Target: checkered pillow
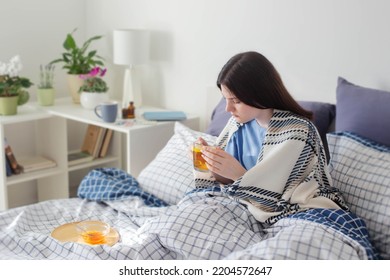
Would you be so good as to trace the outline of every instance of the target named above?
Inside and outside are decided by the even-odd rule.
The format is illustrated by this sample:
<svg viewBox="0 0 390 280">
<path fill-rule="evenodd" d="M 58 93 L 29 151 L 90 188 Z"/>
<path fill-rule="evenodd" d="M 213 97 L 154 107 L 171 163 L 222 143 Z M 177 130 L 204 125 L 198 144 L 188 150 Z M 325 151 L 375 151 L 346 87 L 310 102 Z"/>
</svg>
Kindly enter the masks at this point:
<svg viewBox="0 0 390 280">
<path fill-rule="evenodd" d="M 341 190 L 351 210 L 365 220 L 373 244 L 378 250 L 384 259 L 390 259 L 390 152 L 390 148 L 372 141 L 350 132 L 340 132 L 336 133 L 328 134 L 328 141 L 331 158 L 330 163 L 330 170 L 335 186 Z"/>
<path fill-rule="evenodd" d="M 179 122 L 175 122 L 174 134 L 163 149 L 159 152 L 154 160 L 142 170 L 137 179 L 142 189 L 154 195 L 170 204 L 177 204 L 185 193 L 195 188 L 192 161 L 189 155 L 190 144 L 199 137 L 203 138 L 210 144 L 215 142 L 216 137 L 208 134 L 192 130 Z"/>
</svg>

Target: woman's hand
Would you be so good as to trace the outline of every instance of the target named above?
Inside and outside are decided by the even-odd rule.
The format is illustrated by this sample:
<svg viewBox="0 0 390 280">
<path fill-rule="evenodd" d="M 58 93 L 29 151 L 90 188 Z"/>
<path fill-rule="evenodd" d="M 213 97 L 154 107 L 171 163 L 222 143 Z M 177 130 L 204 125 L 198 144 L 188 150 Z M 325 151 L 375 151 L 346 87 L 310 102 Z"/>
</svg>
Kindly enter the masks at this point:
<svg viewBox="0 0 390 280">
<path fill-rule="evenodd" d="M 200 137 L 198 137 L 196 141 L 197 142 L 201 143 L 204 146 L 208 146 L 208 145 L 207 141 Z M 193 148 L 191 144 L 190 147 L 188 149 L 188 157 L 192 159 L 193 159 Z"/>
<path fill-rule="evenodd" d="M 205 145 L 202 149 L 202 154 L 206 162 L 207 166 L 210 171 L 223 177 L 234 181 L 243 175 L 247 170 L 242 166 L 238 160 L 237 160 L 231 155 L 225 151 L 218 147 L 214 147 Z"/>
</svg>

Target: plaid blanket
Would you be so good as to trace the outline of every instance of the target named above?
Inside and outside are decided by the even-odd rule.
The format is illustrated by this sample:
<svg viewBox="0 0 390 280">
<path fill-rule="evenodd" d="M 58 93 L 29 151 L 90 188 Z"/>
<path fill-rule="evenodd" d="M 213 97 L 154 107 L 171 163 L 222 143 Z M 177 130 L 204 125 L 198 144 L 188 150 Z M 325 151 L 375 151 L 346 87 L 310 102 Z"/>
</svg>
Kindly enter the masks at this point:
<svg viewBox="0 0 390 280">
<path fill-rule="evenodd" d="M 121 200 L 126 199 L 132 196 L 137 196 L 141 198 L 146 205 L 158 207 L 163 206 L 167 206 L 168 204 L 155 196 L 142 190 L 139 185 L 138 181 L 132 176 L 120 169 L 114 168 L 98 168 L 91 171 L 84 177 L 79 186 L 77 195 L 81 198 L 96 201 L 100 201 Z"/>
</svg>

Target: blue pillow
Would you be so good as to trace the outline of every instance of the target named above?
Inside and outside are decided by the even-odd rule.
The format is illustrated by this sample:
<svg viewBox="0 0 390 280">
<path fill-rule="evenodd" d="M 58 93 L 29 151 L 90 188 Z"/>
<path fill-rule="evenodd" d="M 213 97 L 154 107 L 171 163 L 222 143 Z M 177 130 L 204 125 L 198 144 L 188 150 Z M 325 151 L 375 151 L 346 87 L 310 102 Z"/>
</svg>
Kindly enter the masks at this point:
<svg viewBox="0 0 390 280">
<path fill-rule="evenodd" d="M 305 109 L 313 112 L 313 122 L 315 125 L 323 140 L 326 139 L 326 135 L 329 131 L 331 126 L 334 121 L 336 114 L 336 108 L 335 104 L 327 103 L 323 102 L 307 101 L 298 101 L 299 104 Z"/>
<path fill-rule="evenodd" d="M 219 136 L 220 133 L 227 123 L 227 122 L 231 116 L 231 114 L 225 111 L 226 103 L 225 99 L 221 97 L 221 99 L 214 109 L 211 116 L 211 121 L 207 128 L 205 132 L 208 134 L 215 136 Z"/>
<path fill-rule="evenodd" d="M 374 89 L 362 87 L 349 82 L 343 78 L 339 77 L 336 93 L 336 120 L 335 127 L 336 131 L 348 131 L 353 132 L 377 142 L 385 145 L 390 146 L 390 112 L 389 108 L 390 100 L 390 92 Z"/>
</svg>

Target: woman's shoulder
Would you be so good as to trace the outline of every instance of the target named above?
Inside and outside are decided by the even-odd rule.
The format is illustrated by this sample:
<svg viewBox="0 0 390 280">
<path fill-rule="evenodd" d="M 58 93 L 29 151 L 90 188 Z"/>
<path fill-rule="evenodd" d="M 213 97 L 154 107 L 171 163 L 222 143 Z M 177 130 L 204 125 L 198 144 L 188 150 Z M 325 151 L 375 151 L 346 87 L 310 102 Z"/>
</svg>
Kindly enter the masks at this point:
<svg viewBox="0 0 390 280">
<path fill-rule="evenodd" d="M 310 120 L 305 117 L 301 116 L 290 111 L 281 110 L 275 109 L 272 117 L 270 121 L 270 125 L 284 126 L 289 127 L 293 127 L 298 126 L 302 129 L 306 128 L 311 130 L 314 125 Z"/>
<path fill-rule="evenodd" d="M 316 129 L 313 123 L 308 119 L 304 117 L 289 111 L 279 110 L 275 110 L 269 124 L 268 132 L 274 135 L 283 135 L 283 137 L 288 139 L 295 138 L 304 139 L 313 133 L 315 133 Z"/>
</svg>

